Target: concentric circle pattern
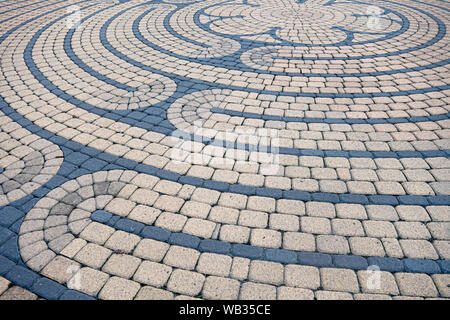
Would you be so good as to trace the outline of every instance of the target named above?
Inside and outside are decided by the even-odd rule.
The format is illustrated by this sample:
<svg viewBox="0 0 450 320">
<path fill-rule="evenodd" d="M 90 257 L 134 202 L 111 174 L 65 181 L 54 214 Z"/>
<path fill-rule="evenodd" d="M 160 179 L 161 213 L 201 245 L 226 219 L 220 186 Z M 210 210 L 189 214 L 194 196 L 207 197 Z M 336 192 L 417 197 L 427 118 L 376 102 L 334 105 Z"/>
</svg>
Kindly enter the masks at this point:
<svg viewBox="0 0 450 320">
<path fill-rule="evenodd" d="M 22 1 L 2 0 L 0 10 L 0 276 L 46 299 L 365 299 L 450 298 L 450 80 L 449 1 L 432 0 L 156 0 Z"/>
</svg>

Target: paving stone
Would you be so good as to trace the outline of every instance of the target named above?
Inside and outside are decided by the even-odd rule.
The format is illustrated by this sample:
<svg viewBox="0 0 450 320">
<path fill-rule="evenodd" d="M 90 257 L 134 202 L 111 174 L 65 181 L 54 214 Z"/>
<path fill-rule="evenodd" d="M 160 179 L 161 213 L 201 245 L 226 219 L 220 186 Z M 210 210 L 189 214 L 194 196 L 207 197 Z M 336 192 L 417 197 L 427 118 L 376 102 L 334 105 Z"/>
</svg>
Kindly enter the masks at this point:
<svg viewBox="0 0 450 320">
<path fill-rule="evenodd" d="M 396 281 L 392 273 L 384 271 L 370 270 L 371 271 L 361 270 L 357 272 L 359 282 L 363 292 L 374 294 L 398 295 L 399 292 Z"/>
<path fill-rule="evenodd" d="M 313 300 L 314 298 L 314 294 L 312 290 L 304 289 L 300 288 L 284 287 L 278 287 L 277 290 L 277 299 L 280 300 Z"/>
<path fill-rule="evenodd" d="M 149 285 L 153 287 L 158 287 L 156 288 L 162 287 L 166 284 L 169 277 L 172 271 L 171 267 L 159 263 L 148 261 L 143 261 L 139 266 L 134 275 L 132 279 L 138 282 Z"/>
<path fill-rule="evenodd" d="M 239 295 L 240 285 L 239 281 L 231 279 L 212 276 L 206 277 L 206 280 L 202 292 L 202 296 L 207 299 L 220 300 L 237 300 Z"/>
<path fill-rule="evenodd" d="M 322 286 L 325 290 L 336 291 L 351 292 L 355 293 L 359 292 L 359 286 L 356 274 L 353 270 L 343 269 L 323 268 L 319 270 L 321 275 Z"/>
<path fill-rule="evenodd" d="M 102 269 L 104 272 L 127 279 L 131 278 L 135 272 L 141 262 L 140 259 L 129 255 L 121 254 L 112 254 L 108 260 L 104 265 Z"/>
<path fill-rule="evenodd" d="M 278 263 L 263 261 L 252 261 L 250 265 L 249 274 L 249 279 L 256 282 L 260 282 L 270 284 L 279 285 L 283 283 L 284 277 L 284 268 L 282 264 Z"/>
<path fill-rule="evenodd" d="M 261 284 L 249 282 L 242 284 L 239 298 L 243 300 L 275 300 L 277 294 L 275 286 L 265 284 Z"/>
<path fill-rule="evenodd" d="M 439 294 L 430 276 L 424 274 L 406 273 L 397 273 L 395 275 L 400 291 L 404 295 L 408 296 L 429 297 L 435 297 Z"/>
<path fill-rule="evenodd" d="M 172 300 L 174 297 L 173 293 L 170 292 L 165 290 L 154 288 L 149 286 L 145 286 L 140 289 L 135 298 L 135 300 Z"/>
<path fill-rule="evenodd" d="M 201 290 L 205 281 L 205 277 L 199 273 L 178 269 L 173 271 L 167 284 L 167 287 L 170 291 L 182 294 L 191 296 L 195 296 L 200 293 Z"/>
<path fill-rule="evenodd" d="M 291 265 L 287 265 L 285 268 L 285 284 L 290 287 L 296 287 L 312 289 L 316 289 L 320 287 L 320 280 L 319 269 L 314 267 L 307 266 Z"/>
<path fill-rule="evenodd" d="M 200 255 L 198 251 L 188 248 L 177 246 L 171 246 L 165 256 L 163 262 L 168 265 L 185 269 L 190 270 L 194 269 L 195 266 Z"/>
<path fill-rule="evenodd" d="M 349 245 L 345 237 L 340 236 L 330 235 L 318 235 L 316 239 L 317 250 L 324 253 L 343 254 L 347 254 L 350 252 Z"/>
<path fill-rule="evenodd" d="M 99 294 L 99 299 L 110 300 L 129 300 L 133 299 L 136 295 L 140 288 L 139 284 L 133 281 L 124 279 L 117 277 L 112 277 L 107 281 L 105 285 L 102 289 Z"/>
<path fill-rule="evenodd" d="M 229 275 L 231 268 L 232 262 L 232 258 L 228 256 L 210 253 L 201 253 L 196 269 L 201 273 L 206 274 L 225 277 Z"/>
</svg>

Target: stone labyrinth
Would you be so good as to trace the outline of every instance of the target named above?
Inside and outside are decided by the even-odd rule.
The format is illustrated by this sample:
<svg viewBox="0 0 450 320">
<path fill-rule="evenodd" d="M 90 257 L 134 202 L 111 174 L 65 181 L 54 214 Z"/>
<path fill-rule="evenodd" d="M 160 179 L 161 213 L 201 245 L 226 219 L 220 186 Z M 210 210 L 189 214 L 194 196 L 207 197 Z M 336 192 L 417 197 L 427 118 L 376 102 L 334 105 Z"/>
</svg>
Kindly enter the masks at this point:
<svg viewBox="0 0 450 320">
<path fill-rule="evenodd" d="M 346 299 L 437 298 L 450 297 L 450 120 L 450 40 L 447 29 L 450 24 L 450 1 L 440 0 L 201 0 L 27 1 L 0 0 L 0 277 L 45 299 Z"/>
</svg>

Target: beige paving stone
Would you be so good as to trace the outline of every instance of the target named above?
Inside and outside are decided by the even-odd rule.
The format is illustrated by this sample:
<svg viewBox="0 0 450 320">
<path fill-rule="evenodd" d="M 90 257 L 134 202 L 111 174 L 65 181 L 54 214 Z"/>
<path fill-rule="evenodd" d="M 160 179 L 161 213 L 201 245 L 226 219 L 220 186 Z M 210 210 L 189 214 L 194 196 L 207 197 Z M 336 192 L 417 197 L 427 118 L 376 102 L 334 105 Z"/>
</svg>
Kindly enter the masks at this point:
<svg viewBox="0 0 450 320">
<path fill-rule="evenodd" d="M 140 285 L 133 281 L 124 279 L 117 277 L 111 277 L 106 283 L 100 292 L 98 297 L 103 300 L 132 300 L 140 289 Z"/>
<path fill-rule="evenodd" d="M 111 213 L 126 217 L 136 205 L 136 203 L 132 201 L 120 198 L 114 198 L 106 205 L 105 210 Z"/>
<path fill-rule="evenodd" d="M 306 214 L 309 216 L 333 218 L 336 216 L 336 211 L 334 205 L 330 203 L 320 202 L 307 202 L 306 205 Z"/>
<path fill-rule="evenodd" d="M 184 233 L 207 239 L 211 237 L 216 227 L 216 223 L 213 222 L 195 218 L 189 218 L 184 226 L 183 231 Z"/>
<path fill-rule="evenodd" d="M 229 224 L 236 224 L 238 220 L 238 218 L 242 218 L 239 214 L 239 210 L 222 206 L 213 206 L 210 211 L 207 219 L 215 222 Z"/>
<path fill-rule="evenodd" d="M 277 290 L 275 286 L 264 284 L 254 283 L 250 282 L 242 283 L 239 299 L 246 300 L 275 300 L 277 295 Z"/>
<path fill-rule="evenodd" d="M 247 199 L 248 197 L 244 195 L 232 193 L 222 193 L 218 202 L 219 206 L 230 207 L 239 209 L 243 209 L 246 207 Z"/>
<path fill-rule="evenodd" d="M 37 300 L 38 296 L 37 295 L 18 286 L 13 286 L 7 290 L 0 296 L 0 300 Z"/>
<path fill-rule="evenodd" d="M 104 265 L 102 269 L 106 273 L 128 279 L 132 277 L 141 262 L 141 259 L 129 255 L 123 254 L 112 254 L 108 260 Z"/>
<path fill-rule="evenodd" d="M 114 232 L 106 242 L 105 247 L 115 251 L 119 251 L 123 253 L 128 253 L 132 252 L 135 247 L 140 240 L 140 237 L 130 233 L 119 230 Z"/>
<path fill-rule="evenodd" d="M 201 188 L 197 188 L 194 192 L 191 197 L 191 200 L 204 203 L 211 205 L 216 204 L 219 199 L 220 195 L 221 195 L 220 192 L 213 190 Z M 239 200 L 239 197 L 233 196 L 234 199 L 238 198 Z M 236 200 L 233 201 L 236 202 Z"/>
<path fill-rule="evenodd" d="M 248 200 L 247 207 L 248 209 L 258 211 L 270 212 L 274 212 L 276 203 L 275 199 L 271 198 L 256 196 L 250 196 Z"/>
<path fill-rule="evenodd" d="M 99 244 L 99 245 L 103 245 L 115 231 L 114 228 L 95 222 L 92 222 L 81 232 L 80 237 L 89 242 L 93 242 Z"/>
<path fill-rule="evenodd" d="M 377 294 L 354 294 L 354 300 L 392 300 L 392 298 L 391 297 L 387 295 Z"/>
<path fill-rule="evenodd" d="M 105 273 L 88 267 L 84 267 L 79 270 L 70 280 L 68 284 L 68 288 L 74 289 L 92 296 L 96 296 L 101 289 L 109 278 L 110 276 Z"/>
<path fill-rule="evenodd" d="M 285 268 L 285 284 L 290 287 L 296 287 L 312 289 L 316 289 L 320 287 L 320 278 L 319 269 L 315 267 L 310 266 L 292 265 L 287 265 Z"/>
<path fill-rule="evenodd" d="M 137 205 L 130 213 L 127 218 L 144 223 L 148 225 L 153 224 L 157 218 L 158 218 L 161 213 L 161 210 L 155 208 L 142 205 Z"/>
<path fill-rule="evenodd" d="M 250 235 L 250 228 L 240 226 L 228 225 L 224 225 L 220 228 L 220 232 L 219 236 L 220 240 L 229 242 L 238 243 L 247 243 L 249 239 Z"/>
<path fill-rule="evenodd" d="M 394 224 L 396 228 L 400 238 L 407 239 L 430 239 L 431 235 L 424 223 L 420 222 L 395 222 Z"/>
<path fill-rule="evenodd" d="M 0 277 L 0 295 L 4 293 L 9 287 L 10 283 L 8 280 L 2 277 Z"/>
<path fill-rule="evenodd" d="M 66 283 L 73 275 L 75 273 L 80 269 L 80 264 L 70 259 L 66 258 L 62 256 L 56 256 L 53 260 L 42 269 L 41 274 L 47 277 L 60 283 Z"/>
<path fill-rule="evenodd" d="M 375 238 L 365 237 L 350 237 L 349 240 L 351 251 L 354 255 L 369 256 L 384 256 L 385 252 L 382 243 L 379 239 Z"/>
<path fill-rule="evenodd" d="M 425 240 L 399 240 L 400 244 L 406 257 L 412 258 L 433 259 L 438 259 L 439 257 L 435 249 L 431 243 Z"/>
<path fill-rule="evenodd" d="M 170 247 L 167 243 L 150 239 L 142 239 L 136 247 L 133 254 L 134 255 L 143 259 L 150 260 L 156 262 L 160 262 L 163 258 Z"/>
<path fill-rule="evenodd" d="M 189 248 L 174 245 L 170 247 L 163 260 L 164 264 L 169 265 L 173 267 L 182 268 L 188 270 L 193 270 L 197 263 L 200 253 L 196 250 Z"/>
<path fill-rule="evenodd" d="M 338 203 L 337 205 L 336 203 L 336 213 L 339 218 L 348 219 L 367 219 L 367 215 L 366 210 L 363 205 L 357 204 Z"/>
<path fill-rule="evenodd" d="M 240 287 L 240 283 L 239 281 L 227 278 L 212 276 L 207 277 L 203 287 L 202 294 L 203 298 L 207 299 L 218 300 L 237 300 L 239 295 Z"/>
<path fill-rule="evenodd" d="M 290 214 L 295 215 L 305 215 L 305 203 L 302 201 L 286 199 L 281 199 L 276 201 L 276 211 L 280 213 Z"/>
<path fill-rule="evenodd" d="M 450 276 L 447 274 L 435 274 L 431 276 L 435 284 L 438 289 L 440 296 L 445 297 L 450 297 Z"/>
<path fill-rule="evenodd" d="M 432 278 L 428 275 L 424 274 L 410 273 L 396 273 L 395 275 L 400 291 L 402 295 L 410 296 L 427 297 L 438 297 L 438 292 L 433 282 Z"/>
<path fill-rule="evenodd" d="M 184 200 L 180 198 L 166 195 L 163 195 L 158 198 L 153 206 L 158 209 L 162 210 L 163 211 L 175 212 L 179 212 L 180 208 L 184 205 Z"/>
<path fill-rule="evenodd" d="M 75 260 L 85 265 L 96 269 L 101 268 L 106 261 L 112 253 L 112 251 L 96 244 L 89 243 L 84 247 L 75 255 L 74 260 Z"/>
<path fill-rule="evenodd" d="M 298 231 L 299 229 L 300 224 L 299 222 L 299 218 L 293 215 L 283 214 L 272 214 L 270 215 L 269 224 L 270 228 L 275 230 L 288 231 Z"/>
<path fill-rule="evenodd" d="M 345 292 L 329 291 L 323 290 L 321 291 L 316 291 L 315 294 L 317 300 L 353 300 L 353 296 L 351 293 Z"/>
<path fill-rule="evenodd" d="M 153 287 L 158 287 L 158 288 L 162 287 L 166 284 L 168 279 L 172 272 L 172 268 L 168 266 L 158 263 L 150 261 L 143 261 L 140 265 L 133 277 L 133 280 L 137 281 L 137 282 L 149 285 Z"/>
<path fill-rule="evenodd" d="M 196 269 L 200 273 L 212 275 L 217 276 L 227 277 L 230 273 L 231 268 L 233 259 L 229 256 L 219 254 L 211 253 L 201 253 Z"/>
<path fill-rule="evenodd" d="M 315 237 L 312 235 L 307 233 L 291 232 L 285 232 L 283 235 L 283 247 L 284 249 L 300 251 L 311 251 L 309 252 L 315 251 L 316 247 L 315 241 Z"/>
<path fill-rule="evenodd" d="M 398 214 L 397 213 L 394 207 L 385 205 L 367 205 L 366 208 L 368 215 L 371 220 L 378 220 L 395 221 L 399 220 Z"/>
<path fill-rule="evenodd" d="M 396 238 L 397 236 L 397 232 L 394 226 L 394 224 L 388 221 L 377 221 L 365 220 L 367 221 L 363 221 L 363 224 L 365 231 L 369 237 L 383 238 Z"/>
<path fill-rule="evenodd" d="M 314 292 L 311 290 L 299 288 L 295 288 L 283 286 L 277 288 L 277 299 L 280 300 L 314 300 Z"/>
<path fill-rule="evenodd" d="M 174 294 L 166 290 L 150 287 L 152 286 L 145 286 L 140 289 L 135 298 L 135 300 L 170 300 L 174 299 Z"/>
<path fill-rule="evenodd" d="M 247 279 L 250 265 L 250 259 L 239 257 L 234 257 L 233 260 L 230 275 L 231 277 L 236 279 L 241 280 Z"/>
<path fill-rule="evenodd" d="M 331 235 L 318 235 L 316 239 L 316 244 L 318 252 L 337 254 L 348 254 L 350 251 L 348 242 L 346 238 L 341 236 Z"/>
<path fill-rule="evenodd" d="M 350 292 L 355 293 L 359 292 L 359 286 L 356 274 L 353 270 L 346 269 L 326 268 L 321 268 L 320 271 L 322 286 L 323 289 L 331 291 L 335 291 Z"/>
<path fill-rule="evenodd" d="M 331 224 L 329 219 L 325 218 L 304 216 L 305 217 L 301 217 L 301 231 L 305 233 L 318 234 L 331 234 Z"/>
<path fill-rule="evenodd" d="M 365 234 L 361 223 L 359 220 L 349 219 L 332 219 L 331 221 L 332 227 L 334 234 L 338 235 L 347 236 L 364 236 Z"/>
<path fill-rule="evenodd" d="M 399 258 L 405 257 L 402 249 L 398 240 L 394 238 L 383 238 L 382 241 L 387 256 Z"/>
<path fill-rule="evenodd" d="M 177 232 L 181 231 L 185 224 L 188 218 L 186 216 L 176 213 L 167 212 L 163 212 L 158 218 L 155 223 L 155 226 L 175 232 Z"/>
<path fill-rule="evenodd" d="M 368 293 L 374 294 L 397 295 L 399 294 L 399 292 L 396 281 L 393 274 L 389 272 L 384 271 L 368 270 L 361 270 L 357 272 L 359 282 L 363 292 Z"/>
<path fill-rule="evenodd" d="M 167 284 L 167 289 L 173 292 L 185 295 L 191 296 L 195 296 L 199 294 L 202 289 L 205 280 L 205 276 L 202 275 L 196 272 L 188 271 L 180 269 L 177 269 L 173 271 Z"/>
<path fill-rule="evenodd" d="M 239 217 L 238 224 L 243 226 L 257 228 L 266 228 L 268 224 L 269 216 L 270 215 L 264 212 L 249 210 L 242 210 L 239 215 Z"/>
<path fill-rule="evenodd" d="M 203 219 L 207 217 L 211 209 L 210 205 L 205 203 L 194 201 L 187 201 L 181 210 L 181 213 L 187 216 L 192 217 L 203 218 Z"/>
<path fill-rule="evenodd" d="M 284 268 L 282 264 L 273 262 L 265 261 L 261 261 L 255 260 L 250 263 L 249 275 L 248 278 L 253 281 L 258 282 L 270 284 L 279 285 L 283 283 L 284 279 Z"/>
<path fill-rule="evenodd" d="M 281 232 L 273 230 L 263 229 L 254 229 L 251 231 L 250 244 L 252 245 L 269 248 L 277 248 L 281 247 L 282 241 L 282 236 Z"/>
</svg>

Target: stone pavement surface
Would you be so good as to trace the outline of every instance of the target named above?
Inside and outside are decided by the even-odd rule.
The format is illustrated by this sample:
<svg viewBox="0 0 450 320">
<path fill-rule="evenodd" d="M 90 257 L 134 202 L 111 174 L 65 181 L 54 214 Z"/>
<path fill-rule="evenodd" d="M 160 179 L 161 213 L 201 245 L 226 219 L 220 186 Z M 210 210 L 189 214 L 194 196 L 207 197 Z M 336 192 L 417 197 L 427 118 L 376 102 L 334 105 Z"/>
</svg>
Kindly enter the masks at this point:
<svg viewBox="0 0 450 320">
<path fill-rule="evenodd" d="M 25 1 L 1 0 L 0 13 L 0 299 L 258 299 L 430 299 L 450 297 L 450 71 L 449 2 L 434 0 L 196 0 L 169 0 Z"/>
</svg>

